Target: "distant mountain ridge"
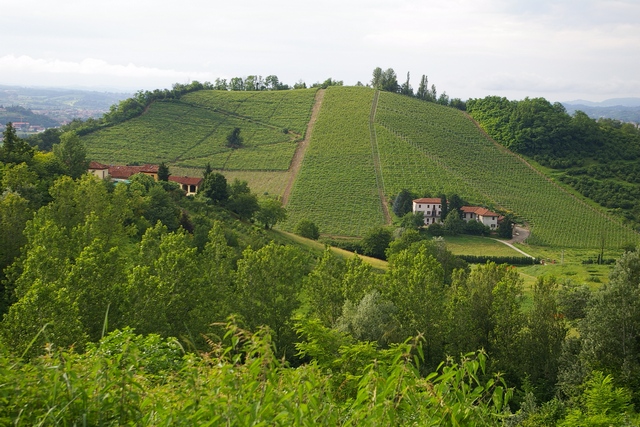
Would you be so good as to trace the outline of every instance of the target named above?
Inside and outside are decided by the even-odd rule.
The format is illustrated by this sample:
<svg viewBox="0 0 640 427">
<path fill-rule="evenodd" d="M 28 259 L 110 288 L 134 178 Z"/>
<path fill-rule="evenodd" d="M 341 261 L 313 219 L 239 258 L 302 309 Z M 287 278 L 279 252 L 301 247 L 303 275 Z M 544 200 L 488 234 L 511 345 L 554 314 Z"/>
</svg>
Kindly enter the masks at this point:
<svg viewBox="0 0 640 427">
<path fill-rule="evenodd" d="M 562 102 L 568 113 L 573 115 L 577 110 L 582 111 L 590 117 L 595 119 L 604 118 L 614 119 L 626 122 L 640 123 L 640 98 L 631 97 L 629 98 L 613 98 L 599 102 L 595 102 L 583 100 L 578 100 L 566 102 Z"/>
<path fill-rule="evenodd" d="M 636 97 L 628 97 L 626 98 L 614 98 L 605 100 L 600 102 L 596 102 L 584 100 L 578 100 L 562 102 L 563 106 L 572 105 L 576 106 L 579 105 L 591 107 L 615 107 L 619 106 L 626 107 L 640 107 L 640 98 Z"/>
</svg>

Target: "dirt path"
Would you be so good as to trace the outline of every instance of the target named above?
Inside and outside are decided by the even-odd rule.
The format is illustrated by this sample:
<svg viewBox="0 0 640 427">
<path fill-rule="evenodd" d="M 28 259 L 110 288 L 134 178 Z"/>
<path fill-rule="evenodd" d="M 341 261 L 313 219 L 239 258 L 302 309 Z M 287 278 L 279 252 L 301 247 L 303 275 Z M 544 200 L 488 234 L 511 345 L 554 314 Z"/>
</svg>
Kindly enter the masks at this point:
<svg viewBox="0 0 640 427">
<path fill-rule="evenodd" d="M 305 137 L 298 145 L 296 149 L 289 168 L 290 175 L 282 197 L 283 206 L 287 206 L 292 188 L 301 166 L 305 152 L 309 144 L 311 137 L 314 125 L 321 107 L 322 101 L 324 97 L 325 89 L 319 89 L 316 94 L 311 116 L 305 133 Z"/>
<path fill-rule="evenodd" d="M 493 239 L 508 246 L 514 250 L 520 253 L 529 258 L 534 258 L 533 256 L 521 250 L 510 243 L 509 242 L 497 239 Z"/>
<path fill-rule="evenodd" d="M 380 162 L 379 151 L 377 141 L 377 137 L 374 125 L 378 102 L 379 92 L 380 91 L 376 90 L 372 103 L 369 121 L 370 136 L 372 147 L 372 153 L 379 197 L 383 214 L 384 215 L 386 224 L 391 224 L 392 220 L 390 214 L 387 203 L 385 202 L 384 191 L 384 185 Z"/>
<path fill-rule="evenodd" d="M 513 231 L 513 235 L 512 239 L 508 241 L 497 239 L 492 239 L 506 245 L 529 258 L 534 258 L 532 255 L 528 254 L 520 249 L 514 246 L 513 243 L 522 243 L 528 238 L 530 234 L 530 230 L 519 226 L 515 226 Z"/>
<path fill-rule="evenodd" d="M 530 234 L 530 229 L 526 228 L 516 225 L 513 230 L 513 236 L 511 240 L 509 240 L 509 243 L 522 243 L 528 238 Z"/>
</svg>

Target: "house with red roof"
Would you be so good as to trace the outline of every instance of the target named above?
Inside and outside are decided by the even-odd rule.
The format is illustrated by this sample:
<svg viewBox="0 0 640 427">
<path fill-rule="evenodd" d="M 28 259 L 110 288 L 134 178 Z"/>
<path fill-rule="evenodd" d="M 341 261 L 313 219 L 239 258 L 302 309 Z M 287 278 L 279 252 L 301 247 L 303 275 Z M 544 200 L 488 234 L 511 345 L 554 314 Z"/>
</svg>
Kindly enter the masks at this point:
<svg viewBox="0 0 640 427">
<path fill-rule="evenodd" d="M 464 206 L 461 208 L 462 214 L 462 219 L 467 222 L 473 220 L 475 220 L 489 227 L 494 231 L 497 227 L 499 222 L 502 218 L 500 215 L 485 208 L 477 206 Z"/>
<path fill-rule="evenodd" d="M 426 226 L 436 223 L 441 223 L 442 202 L 440 198 L 420 198 L 413 200 L 413 213 L 419 212 L 423 212 L 424 216 L 424 222 Z M 498 214 L 480 206 L 463 206 L 461 209 L 462 219 L 467 222 L 474 220 L 479 222 L 489 227 L 493 230 L 497 228 L 499 222 L 503 217 Z"/>
<path fill-rule="evenodd" d="M 95 161 L 91 161 L 89 165 L 88 172 L 96 176 L 101 179 L 110 179 L 116 182 L 128 182 L 131 176 L 140 173 L 153 177 L 157 182 L 158 178 L 158 172 L 159 166 L 150 164 L 139 166 L 105 165 Z M 169 175 L 169 181 L 178 183 L 181 189 L 185 191 L 187 195 L 195 195 L 198 191 L 203 182 L 202 178 L 182 176 L 177 176 Z"/>
<path fill-rule="evenodd" d="M 141 173 L 153 177 L 157 182 L 158 178 L 158 170 L 159 166 L 157 165 L 146 164 L 141 166 L 129 166 L 113 165 L 109 165 L 109 174 L 110 178 L 114 181 L 127 181 L 132 176 L 138 173 Z"/>
<path fill-rule="evenodd" d="M 89 164 L 88 171 L 89 173 L 94 175 L 101 179 L 104 179 L 108 178 L 109 174 L 109 166 L 99 163 L 100 162 L 91 161 Z"/>
<path fill-rule="evenodd" d="M 169 177 L 169 181 L 178 183 L 180 185 L 181 189 L 185 191 L 187 196 L 194 195 L 198 192 L 202 184 L 203 180 L 202 178 L 183 176 L 185 177 L 170 175 Z"/>
<path fill-rule="evenodd" d="M 436 223 L 441 223 L 441 218 L 442 206 L 440 198 L 421 198 L 413 200 L 413 213 L 423 212 L 425 225 L 430 225 Z"/>
</svg>

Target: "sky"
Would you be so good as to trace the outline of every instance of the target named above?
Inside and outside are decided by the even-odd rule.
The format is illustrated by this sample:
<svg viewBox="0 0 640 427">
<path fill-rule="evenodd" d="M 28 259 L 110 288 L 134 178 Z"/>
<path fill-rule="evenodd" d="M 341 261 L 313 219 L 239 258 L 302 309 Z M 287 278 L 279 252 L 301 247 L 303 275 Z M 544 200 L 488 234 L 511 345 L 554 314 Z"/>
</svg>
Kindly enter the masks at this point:
<svg viewBox="0 0 640 427">
<path fill-rule="evenodd" d="M 107 91 L 152 90 L 195 80 L 212 82 L 217 78 L 277 75 L 282 82 L 292 85 L 301 80 L 309 85 L 330 77 L 350 85 L 370 82 L 374 67 L 394 68 L 401 84 L 409 71 L 414 90 L 424 74 L 438 91 L 463 100 L 493 95 L 516 99 L 542 96 L 553 102 L 581 99 L 593 101 L 624 97 L 640 97 L 640 0 L 314 0 L 229 1 L 211 0 L 101 0 L 22 0 L 0 14 L 0 85 L 80 88 Z"/>
</svg>

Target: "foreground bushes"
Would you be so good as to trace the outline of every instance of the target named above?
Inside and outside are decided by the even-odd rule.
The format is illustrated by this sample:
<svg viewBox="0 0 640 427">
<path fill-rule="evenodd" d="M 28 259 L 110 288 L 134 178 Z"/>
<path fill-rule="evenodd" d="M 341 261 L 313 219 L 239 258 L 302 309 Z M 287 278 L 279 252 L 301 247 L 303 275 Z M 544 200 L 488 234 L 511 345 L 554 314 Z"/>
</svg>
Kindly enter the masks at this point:
<svg viewBox="0 0 640 427">
<path fill-rule="evenodd" d="M 264 330 L 252 335 L 230 324 L 223 344 L 216 344 L 210 353 L 199 356 L 183 352 L 174 339 L 164 340 L 155 335 L 139 336 L 128 330 L 114 332 L 83 354 L 48 347 L 44 356 L 25 362 L 13 356 L 3 347 L 0 351 L 0 424 L 27 425 L 281 425 L 458 425 L 497 425 L 504 416 L 503 409 L 511 394 L 500 380 L 478 380 L 484 376 L 485 357 L 482 353 L 468 355 L 458 363 L 451 360 L 423 379 L 418 372 L 421 349 L 420 342 L 407 343 L 381 351 L 366 342 L 342 346 L 331 361 L 320 359 L 293 369 L 273 355 L 270 333 Z M 318 335 L 308 329 L 306 336 Z"/>
</svg>

